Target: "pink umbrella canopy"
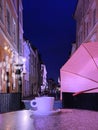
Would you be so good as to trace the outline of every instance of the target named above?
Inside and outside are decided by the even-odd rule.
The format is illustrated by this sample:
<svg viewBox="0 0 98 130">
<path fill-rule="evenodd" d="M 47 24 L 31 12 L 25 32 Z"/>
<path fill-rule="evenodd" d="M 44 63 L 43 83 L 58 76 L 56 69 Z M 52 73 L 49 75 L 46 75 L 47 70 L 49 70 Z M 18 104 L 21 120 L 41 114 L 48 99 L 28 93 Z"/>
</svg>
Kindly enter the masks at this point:
<svg viewBox="0 0 98 130">
<path fill-rule="evenodd" d="M 80 46 L 67 62 L 64 64 L 60 70 L 61 84 L 61 92 L 75 92 L 73 93 L 80 92 L 98 92 L 98 42 L 90 42 L 88 43 L 82 43 Z"/>
</svg>

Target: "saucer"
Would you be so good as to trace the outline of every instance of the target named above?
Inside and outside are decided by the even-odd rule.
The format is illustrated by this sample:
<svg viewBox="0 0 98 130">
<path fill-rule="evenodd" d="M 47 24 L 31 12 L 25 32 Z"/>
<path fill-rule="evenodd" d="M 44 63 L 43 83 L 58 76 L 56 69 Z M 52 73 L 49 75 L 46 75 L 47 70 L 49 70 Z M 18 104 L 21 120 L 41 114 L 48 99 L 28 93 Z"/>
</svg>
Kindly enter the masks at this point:
<svg viewBox="0 0 98 130">
<path fill-rule="evenodd" d="M 59 109 L 54 110 L 45 112 L 41 112 L 37 110 L 35 111 L 31 110 L 32 114 L 35 115 L 53 115 L 58 113 L 62 110 Z"/>
</svg>

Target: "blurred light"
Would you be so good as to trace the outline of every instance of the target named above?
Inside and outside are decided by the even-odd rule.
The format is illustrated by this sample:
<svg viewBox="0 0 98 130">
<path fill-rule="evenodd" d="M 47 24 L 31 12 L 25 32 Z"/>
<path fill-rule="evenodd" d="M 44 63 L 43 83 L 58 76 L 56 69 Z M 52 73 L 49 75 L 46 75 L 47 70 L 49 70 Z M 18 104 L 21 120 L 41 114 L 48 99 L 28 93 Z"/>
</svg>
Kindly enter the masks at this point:
<svg viewBox="0 0 98 130">
<path fill-rule="evenodd" d="M 24 63 L 26 62 L 26 58 L 24 58 L 22 59 Z"/>
<path fill-rule="evenodd" d="M 4 49 L 7 50 L 8 48 L 8 46 L 5 46 Z"/>
</svg>

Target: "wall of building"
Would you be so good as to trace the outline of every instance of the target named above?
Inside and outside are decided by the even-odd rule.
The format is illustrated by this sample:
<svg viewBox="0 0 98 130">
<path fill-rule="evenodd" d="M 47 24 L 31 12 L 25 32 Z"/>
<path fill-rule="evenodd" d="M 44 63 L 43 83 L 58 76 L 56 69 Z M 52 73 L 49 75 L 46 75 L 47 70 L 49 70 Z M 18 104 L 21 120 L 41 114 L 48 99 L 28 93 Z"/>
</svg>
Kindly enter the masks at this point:
<svg viewBox="0 0 98 130">
<path fill-rule="evenodd" d="M 9 92 L 17 92 L 18 90 L 17 84 L 17 80 L 15 78 L 15 70 L 14 65 L 16 62 L 15 57 L 17 60 L 18 53 L 17 46 L 18 42 L 17 37 L 18 39 L 17 30 L 17 25 L 18 27 L 17 20 L 18 20 L 17 17 L 17 6 L 15 7 L 12 1 L 10 0 L 1 0 L 0 3 L 1 6 L 0 7 L 1 8 L 0 11 L 1 12 L 0 15 L 0 65 L 1 77 L 1 81 L 0 85 L 1 87 L 0 92 L 4 93 Z M 13 82 L 14 79 L 14 84 Z M 17 2 L 16 0 L 15 2 Z M 17 5 L 17 3 L 15 4 Z"/>
<path fill-rule="evenodd" d="M 48 89 L 47 77 L 47 73 L 46 66 L 43 64 L 41 64 L 41 80 L 42 78 L 41 83 L 41 92 L 47 91 Z"/>
<path fill-rule="evenodd" d="M 76 32 L 76 39 L 77 47 L 79 47 L 81 43 L 90 42 L 94 42 L 98 41 L 98 1 L 96 0 L 87 0 L 81 1 L 83 0 L 78 0 L 78 3 L 76 8 L 74 17 L 76 20 L 77 25 Z"/>
<path fill-rule="evenodd" d="M 74 17 L 76 20 L 76 26 L 77 24 L 76 33 L 76 45 L 77 49 L 82 43 L 92 42 L 91 44 L 95 44 L 93 42 L 98 42 L 98 0 L 78 0 L 77 6 L 75 12 Z M 77 90 L 78 94 L 74 95 L 73 92 L 76 91 L 71 88 L 70 91 L 63 90 L 62 93 L 62 100 L 63 108 L 74 108 L 83 109 L 96 110 L 98 111 L 98 103 L 97 99 L 98 95 L 98 89 L 93 89 L 90 91 L 80 92 L 82 91 L 84 86 L 84 91 L 89 83 L 89 87 L 89 88 L 93 86 L 94 83 L 95 83 L 95 86 L 98 86 L 98 83 L 96 82 L 88 83 L 84 82 L 85 81 L 81 82 L 80 83 L 79 78 L 74 77 L 72 81 L 71 78 L 72 78 L 71 73 L 67 74 L 69 73 L 63 71 L 63 76 L 64 74 L 66 78 L 66 73 L 70 78 L 67 79 L 68 82 L 66 83 L 64 79 L 63 81 L 65 82 L 61 82 L 65 85 L 64 88 L 66 89 L 74 86 L 76 82 L 76 84 L 77 84 L 79 80 L 79 84 L 81 84 L 77 86 L 77 88 L 80 88 L 81 85 L 81 89 L 82 90 Z M 92 65 L 93 74 L 96 70 L 97 73 L 97 68 L 93 66 Z M 84 65 L 80 71 L 83 72 L 84 68 L 89 64 Z M 88 70 L 87 73 L 88 75 L 90 72 L 90 70 Z M 69 85 L 71 87 L 67 88 L 66 85 L 68 86 Z M 81 63 L 82 65 L 81 56 L 80 58 Z M 73 81 L 74 83 L 72 84 L 74 85 L 70 85 Z M 89 78 L 92 79 L 92 76 Z M 90 64 L 90 60 L 88 60 L 89 62 Z M 70 79 L 71 81 L 71 82 L 69 81 Z M 74 80 L 75 80 L 76 80 L 75 83 Z M 85 83 L 87 84 L 85 85 L 84 83 Z M 82 69 L 83 67 L 83 71 Z M 64 78 L 64 76 L 62 77 Z M 91 81 L 90 79 L 89 81 Z M 76 86 L 74 87 L 76 88 Z M 85 58 L 85 55 L 84 56 Z M 90 69 L 90 66 L 89 67 Z M 72 68 L 73 70 L 73 67 Z"/>
<path fill-rule="evenodd" d="M 25 41 L 23 41 L 23 11 L 22 0 L 0 0 L 0 71 L 1 75 L 0 82 L 0 93 L 6 93 L 21 92 L 22 94 L 22 96 L 26 96 L 37 95 L 40 87 L 40 66 L 41 62 L 39 57 L 39 53 L 37 49 L 32 47 L 32 43 Z M 26 60 L 25 64 L 24 62 L 24 57 Z M 26 71 L 26 73 L 24 76 L 24 71 Z"/>
<path fill-rule="evenodd" d="M 30 95 L 30 91 L 29 80 L 30 76 L 29 78 L 30 75 L 29 74 L 30 69 L 29 66 L 30 52 L 29 46 L 29 42 L 24 40 L 23 47 L 23 56 L 25 57 L 25 61 L 24 65 L 25 73 L 23 76 L 23 90 L 22 91 L 23 97 L 29 96 Z"/>
</svg>

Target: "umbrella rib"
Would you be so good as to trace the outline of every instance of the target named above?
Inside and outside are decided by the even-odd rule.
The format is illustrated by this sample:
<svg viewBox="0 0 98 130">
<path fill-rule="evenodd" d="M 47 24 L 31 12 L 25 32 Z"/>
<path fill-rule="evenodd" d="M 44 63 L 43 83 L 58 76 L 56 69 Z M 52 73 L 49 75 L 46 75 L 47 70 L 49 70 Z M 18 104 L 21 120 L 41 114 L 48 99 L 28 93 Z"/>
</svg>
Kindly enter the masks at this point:
<svg viewBox="0 0 98 130">
<path fill-rule="evenodd" d="M 94 63 L 98 70 L 98 67 L 93 57 L 86 47 L 82 44 L 86 51 L 88 52 L 92 59 Z"/>
<path fill-rule="evenodd" d="M 98 81 L 91 79 L 87 77 L 81 75 L 67 70 L 68 71 L 64 70 L 67 72 L 77 75 L 83 78 L 85 78 L 94 82 L 98 83 Z"/>
<path fill-rule="evenodd" d="M 93 90 L 98 89 L 98 87 L 94 87 L 96 88 L 93 88 L 85 90 L 80 91 L 73 94 L 73 96 L 76 96 L 85 92 L 87 92 Z"/>
</svg>

